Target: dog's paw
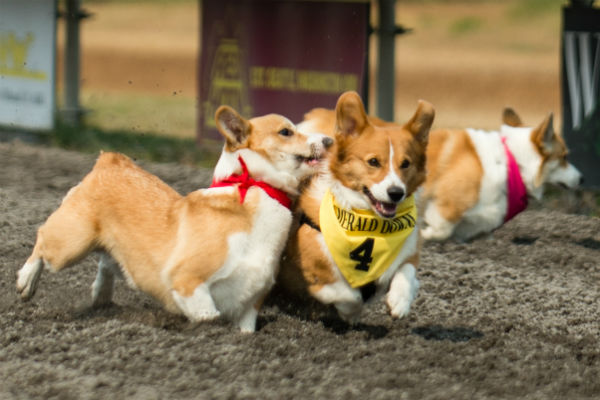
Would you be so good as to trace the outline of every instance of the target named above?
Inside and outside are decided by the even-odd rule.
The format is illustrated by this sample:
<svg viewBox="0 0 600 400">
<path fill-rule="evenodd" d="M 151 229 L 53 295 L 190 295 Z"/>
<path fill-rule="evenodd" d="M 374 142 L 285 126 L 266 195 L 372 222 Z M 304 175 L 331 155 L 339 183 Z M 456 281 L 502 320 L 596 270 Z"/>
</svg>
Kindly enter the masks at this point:
<svg viewBox="0 0 600 400">
<path fill-rule="evenodd" d="M 42 259 L 27 263 L 18 271 L 17 276 L 17 280 L 16 284 L 17 290 L 20 293 L 22 300 L 29 300 L 35 293 L 39 279 L 41 275 L 42 269 Z"/>
<path fill-rule="evenodd" d="M 221 313 L 217 310 L 216 309 L 214 310 L 196 310 L 193 314 L 193 320 L 200 322 L 203 321 L 208 321 L 216 319 L 220 317 Z"/>
<path fill-rule="evenodd" d="M 415 268 L 410 264 L 405 264 L 401 270 L 397 272 L 393 279 L 386 297 L 386 302 L 389 308 L 391 316 L 395 318 L 402 318 L 408 315 L 411 306 L 417 294 L 420 284 L 416 277 Z"/>
<path fill-rule="evenodd" d="M 422 238 L 426 240 L 435 241 L 442 241 L 448 239 L 451 233 L 451 232 L 440 231 L 435 229 L 431 226 L 428 226 L 422 230 L 421 233 Z"/>
</svg>

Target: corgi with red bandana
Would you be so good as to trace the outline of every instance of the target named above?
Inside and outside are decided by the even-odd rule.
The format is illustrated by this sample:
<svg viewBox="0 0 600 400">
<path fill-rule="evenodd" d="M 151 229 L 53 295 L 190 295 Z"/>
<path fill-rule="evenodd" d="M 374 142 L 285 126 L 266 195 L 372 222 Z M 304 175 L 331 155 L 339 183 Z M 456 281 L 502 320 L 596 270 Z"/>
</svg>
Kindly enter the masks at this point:
<svg viewBox="0 0 600 400">
<path fill-rule="evenodd" d="M 332 139 L 324 136 L 301 134 L 287 118 L 273 114 L 246 120 L 230 107 L 222 106 L 216 112 L 215 119 L 218 129 L 225 139 L 224 149 L 215 170 L 213 187 L 195 191 L 185 196 L 180 195 L 155 176 L 141 169 L 125 156 L 117 153 L 102 153 L 91 172 L 76 186 L 69 191 L 59 207 L 38 230 L 37 240 L 30 257 L 18 273 L 17 288 L 25 301 L 34 295 L 43 267 L 57 272 L 75 263 L 93 250 L 102 250 L 97 276 L 92 286 L 92 305 L 103 305 L 112 300 L 114 276 L 124 276 L 129 285 L 153 296 L 172 312 L 182 313 L 193 321 L 209 320 L 222 316 L 232 321 L 244 332 L 254 332 L 258 311 L 264 298 L 273 284 L 292 220 L 291 203 L 303 181 L 315 173 Z"/>
<path fill-rule="evenodd" d="M 419 235 L 417 222 L 416 193 L 425 178 L 425 158 L 428 135 L 434 116 L 434 110 L 430 103 L 421 100 L 413 117 L 405 125 L 374 123 L 367 115 L 360 97 L 354 92 L 346 92 L 339 98 L 335 112 L 318 108 L 307 114 L 299 129 L 306 132 L 322 132 L 332 136 L 335 142 L 329 153 L 328 162 L 322 173 L 312 179 L 299 200 L 300 226 L 291 233 L 279 278 L 283 288 L 293 292 L 308 293 L 324 304 L 333 304 L 342 318 L 349 322 L 356 322 L 366 301 L 384 296 L 392 317 L 406 316 L 418 290 L 419 284 L 416 274 L 419 256 Z"/>
<path fill-rule="evenodd" d="M 562 137 L 553 130 L 553 115 L 549 114 L 537 127 L 525 127 L 514 110 L 506 108 L 503 115 L 503 124 L 499 131 L 463 130 L 435 130 L 431 132 L 427 154 L 427 169 L 428 173 L 423 192 L 425 226 L 421 234 L 428 240 L 442 240 L 452 237 L 460 241 L 465 241 L 494 230 L 526 208 L 529 198 L 541 199 L 545 183 L 557 184 L 570 189 L 576 188 L 582 181 L 582 174 L 567 159 L 568 150 Z"/>
</svg>

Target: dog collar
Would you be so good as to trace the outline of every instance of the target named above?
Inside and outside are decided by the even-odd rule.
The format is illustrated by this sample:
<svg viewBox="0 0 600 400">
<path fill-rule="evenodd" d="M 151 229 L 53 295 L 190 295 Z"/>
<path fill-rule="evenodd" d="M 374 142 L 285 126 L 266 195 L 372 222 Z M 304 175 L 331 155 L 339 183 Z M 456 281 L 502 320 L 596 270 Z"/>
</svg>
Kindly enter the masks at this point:
<svg viewBox="0 0 600 400">
<path fill-rule="evenodd" d="M 507 211 L 504 222 L 508 221 L 516 215 L 526 209 L 528 202 L 527 190 L 524 183 L 514 156 L 506 144 L 506 137 L 502 137 L 502 142 L 505 150 L 507 161 Z"/>
<path fill-rule="evenodd" d="M 409 197 L 399 205 L 396 215 L 391 218 L 383 218 L 370 210 L 350 210 L 342 208 L 336 201 L 332 193 L 328 191 L 325 195 L 320 208 L 319 223 L 324 240 L 337 266 L 352 288 L 362 287 L 378 279 L 391 265 L 402 249 L 406 240 L 414 230 L 416 224 L 417 212 L 414 196 Z"/>
<path fill-rule="evenodd" d="M 240 203 L 243 203 L 248 190 L 252 186 L 256 186 L 262 189 L 268 195 L 279 202 L 280 204 L 289 209 L 291 208 L 291 200 L 285 192 L 272 186 L 264 181 L 257 181 L 250 177 L 248 169 L 244 161 L 241 156 L 237 156 L 242 169 L 242 174 L 233 174 L 222 180 L 214 180 L 210 186 L 211 188 L 216 187 L 223 187 L 237 185 L 240 196 Z"/>
</svg>

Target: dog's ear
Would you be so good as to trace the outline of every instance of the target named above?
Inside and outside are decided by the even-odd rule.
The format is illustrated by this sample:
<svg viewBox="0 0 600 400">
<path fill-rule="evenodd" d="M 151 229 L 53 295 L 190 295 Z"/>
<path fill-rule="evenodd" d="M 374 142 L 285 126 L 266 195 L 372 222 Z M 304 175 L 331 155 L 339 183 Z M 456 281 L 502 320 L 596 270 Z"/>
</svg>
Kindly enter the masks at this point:
<svg viewBox="0 0 600 400">
<path fill-rule="evenodd" d="M 432 104 L 423 100 L 419 100 L 417 108 L 412 118 L 403 126 L 411 132 L 420 143 L 426 145 L 428 141 L 429 132 L 435 116 L 435 111 Z"/>
<path fill-rule="evenodd" d="M 218 130 L 225 138 L 228 145 L 235 149 L 244 144 L 249 135 L 251 128 L 250 123 L 241 116 L 232 108 L 228 106 L 220 106 L 215 113 L 215 119 Z"/>
<path fill-rule="evenodd" d="M 547 155 L 551 154 L 554 150 L 556 141 L 556 135 L 553 126 L 553 113 L 549 113 L 543 121 L 537 127 L 533 129 L 530 136 L 533 143 L 535 144 L 542 154 Z"/>
<path fill-rule="evenodd" d="M 339 98 L 336 107 L 336 133 L 340 133 L 344 135 L 349 135 L 355 133 L 361 133 L 368 124 L 367 114 L 366 114 L 363 103 L 357 92 L 349 91 L 342 94 Z"/>
<path fill-rule="evenodd" d="M 502 120 L 503 124 L 513 127 L 521 127 L 525 125 L 522 122 L 522 121 L 518 115 L 512 108 L 508 107 L 506 107 L 503 111 Z"/>
</svg>

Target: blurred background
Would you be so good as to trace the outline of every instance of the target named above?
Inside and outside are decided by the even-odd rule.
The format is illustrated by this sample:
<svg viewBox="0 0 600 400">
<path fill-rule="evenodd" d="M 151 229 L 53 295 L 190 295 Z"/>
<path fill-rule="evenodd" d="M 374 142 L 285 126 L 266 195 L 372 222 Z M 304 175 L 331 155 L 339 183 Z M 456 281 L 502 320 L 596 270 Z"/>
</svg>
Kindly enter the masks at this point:
<svg viewBox="0 0 600 400">
<path fill-rule="evenodd" d="M 492 129 L 499 127 L 502 108 L 508 104 L 521 113 L 524 121 L 533 124 L 541 120 L 547 112 L 554 111 L 560 127 L 560 32 L 562 0 L 397 0 L 396 5 L 396 22 L 412 31 L 396 38 L 396 99 L 395 112 L 396 120 L 403 121 L 411 115 L 418 99 L 425 99 L 433 103 L 437 110 L 436 126 L 451 127 L 469 126 Z M 196 136 L 197 67 L 200 44 L 200 9 L 198 0 L 83 0 L 82 7 L 93 16 L 83 21 L 81 27 L 82 62 L 81 67 L 81 103 L 89 112 L 85 116 L 86 123 L 108 130 L 123 130 L 189 138 Z M 57 39 L 59 53 L 57 66 L 59 93 L 63 81 L 61 63 L 64 46 L 64 21 L 59 18 Z M 374 83 L 376 40 L 371 37 L 371 98 L 374 97 Z M 371 11 L 372 24 L 376 25 L 377 11 Z M 371 112 L 375 112 L 376 103 L 371 99 Z"/>
</svg>

